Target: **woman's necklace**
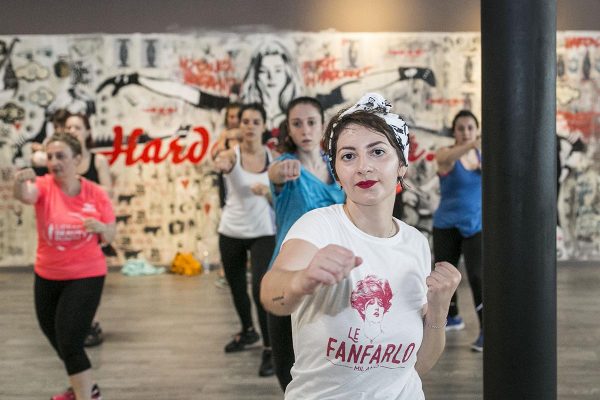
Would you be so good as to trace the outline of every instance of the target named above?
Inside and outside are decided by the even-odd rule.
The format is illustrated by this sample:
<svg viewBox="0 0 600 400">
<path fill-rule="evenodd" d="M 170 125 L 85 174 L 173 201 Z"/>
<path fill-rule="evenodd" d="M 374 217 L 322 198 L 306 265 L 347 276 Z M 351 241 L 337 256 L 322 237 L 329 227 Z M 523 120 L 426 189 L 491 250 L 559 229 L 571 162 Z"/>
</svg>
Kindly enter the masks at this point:
<svg viewBox="0 0 600 400">
<path fill-rule="evenodd" d="M 395 223 L 392 218 L 392 225 L 390 230 L 386 236 L 384 236 L 385 238 L 389 238 L 394 236 L 397 232 L 397 227 L 396 223 Z M 343 209 L 348 217 L 352 224 L 358 228 L 357 224 L 356 224 L 351 215 L 346 204 L 343 204 Z"/>
</svg>

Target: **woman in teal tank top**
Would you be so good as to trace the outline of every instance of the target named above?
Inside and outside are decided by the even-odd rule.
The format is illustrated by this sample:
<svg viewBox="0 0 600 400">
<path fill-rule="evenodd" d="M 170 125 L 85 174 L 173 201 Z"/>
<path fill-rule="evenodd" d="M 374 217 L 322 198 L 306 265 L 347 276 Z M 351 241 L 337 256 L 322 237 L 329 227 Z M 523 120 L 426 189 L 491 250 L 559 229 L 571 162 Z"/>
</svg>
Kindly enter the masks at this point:
<svg viewBox="0 0 600 400">
<path fill-rule="evenodd" d="M 456 140 L 455 145 L 439 149 L 436 153 L 441 194 L 440 204 L 434 215 L 433 232 L 434 261 L 446 261 L 457 267 L 461 253 L 464 257 L 465 265 L 479 321 L 479 336 L 471 347 L 475 351 L 483 351 L 483 338 L 482 327 L 483 311 L 482 288 L 482 248 L 481 235 L 482 225 L 481 202 L 481 140 L 479 134 L 479 124 L 477 119 L 469 110 L 461 110 L 454 118 L 452 125 L 452 132 Z M 456 292 L 452 298 L 447 321 L 446 330 L 462 330 L 465 324 L 459 314 Z"/>
<path fill-rule="evenodd" d="M 341 188 L 336 182 L 321 149 L 321 141 L 324 119 L 323 110 L 319 101 L 311 97 L 300 97 L 291 101 L 286 112 L 286 123 L 280 138 L 280 150 L 283 154 L 269 167 L 269 176 L 275 211 L 277 231 L 275 251 L 271 262 L 277 257 L 281 244 L 291 226 L 305 213 L 313 209 L 344 202 L 345 196 Z M 275 371 L 283 391 L 291 380 L 290 370 L 294 363 L 294 354 L 292 342 L 291 321 L 290 316 L 280 317 L 269 314 L 269 326 Z"/>
</svg>

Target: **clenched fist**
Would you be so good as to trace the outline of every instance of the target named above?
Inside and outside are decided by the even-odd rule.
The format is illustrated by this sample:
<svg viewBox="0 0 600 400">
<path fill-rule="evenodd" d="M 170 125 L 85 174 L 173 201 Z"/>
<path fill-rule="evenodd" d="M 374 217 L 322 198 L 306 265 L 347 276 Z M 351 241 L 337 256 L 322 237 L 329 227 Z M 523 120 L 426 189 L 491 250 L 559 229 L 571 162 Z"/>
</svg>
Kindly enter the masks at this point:
<svg viewBox="0 0 600 400">
<path fill-rule="evenodd" d="M 442 318 L 445 320 L 449 307 L 451 298 L 459 284 L 461 279 L 461 275 L 457 268 L 447 262 L 437 262 L 433 270 L 426 279 L 426 284 L 428 289 L 427 294 L 427 306 L 426 313 L 431 313 L 435 315 L 435 320 Z"/>
<path fill-rule="evenodd" d="M 301 165 L 300 160 L 287 159 L 289 160 L 284 160 L 279 163 L 278 167 L 279 177 L 282 179 L 283 183 L 293 180 L 298 179 L 300 175 Z"/>
<path fill-rule="evenodd" d="M 250 188 L 253 194 L 257 195 L 258 196 L 268 196 L 270 193 L 270 188 L 266 185 L 259 183 L 254 183 Z"/>
<path fill-rule="evenodd" d="M 87 218 L 82 221 L 84 222 L 83 223 L 84 227 L 87 232 L 100 234 L 104 233 L 106 229 L 106 225 L 99 221 L 93 218 Z"/>
<path fill-rule="evenodd" d="M 236 160 L 235 152 L 231 149 L 219 152 L 214 161 L 214 165 L 216 170 L 223 173 L 229 173 L 232 169 Z"/>
<path fill-rule="evenodd" d="M 341 281 L 348 276 L 352 269 L 360 265 L 364 261 L 359 257 L 355 256 L 352 251 L 344 247 L 337 245 L 331 244 L 318 250 L 310 262 L 307 268 L 303 270 L 300 274 L 296 275 L 296 280 L 293 285 L 298 293 L 305 294 L 310 294 L 314 292 L 319 285 L 333 285 Z"/>
<path fill-rule="evenodd" d="M 21 184 L 27 181 L 31 181 L 35 180 L 36 176 L 34 170 L 31 168 L 27 168 L 20 170 L 15 173 L 14 178 L 17 183 Z"/>
</svg>

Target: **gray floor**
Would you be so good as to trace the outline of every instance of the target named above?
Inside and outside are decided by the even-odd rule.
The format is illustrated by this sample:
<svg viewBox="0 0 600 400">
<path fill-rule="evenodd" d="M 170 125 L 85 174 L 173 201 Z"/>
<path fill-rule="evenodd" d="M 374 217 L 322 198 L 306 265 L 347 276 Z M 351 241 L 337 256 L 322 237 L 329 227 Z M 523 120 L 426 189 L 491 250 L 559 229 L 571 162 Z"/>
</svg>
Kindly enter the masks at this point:
<svg viewBox="0 0 600 400">
<path fill-rule="evenodd" d="M 126 277 L 117 272 L 111 272 L 108 277 L 99 316 L 106 335 L 106 343 L 89 351 L 94 367 L 94 374 L 101 386 L 104 400 L 155 399 L 259 399 L 266 400 L 283 398 L 274 378 L 260 378 L 256 375 L 261 349 L 257 347 L 242 353 L 224 355 L 222 348 L 238 328 L 228 291 L 214 287 L 215 274 L 210 274 L 192 278 L 169 275 L 142 277 Z M 37 327 L 32 304 L 32 276 L 30 272 L 0 269 L 0 400 L 45 399 L 64 389 L 67 383 L 62 366 Z M 600 264 L 560 265 L 558 277 L 559 340 L 558 390 L 560 399 L 600 399 L 600 320 L 597 313 L 600 303 Z M 483 356 L 470 351 L 468 346 L 476 336 L 475 317 L 469 295 L 461 283 L 460 301 L 467 324 L 467 330 L 448 334 L 447 349 L 437 366 L 423 379 L 427 399 L 482 399 Z"/>
</svg>

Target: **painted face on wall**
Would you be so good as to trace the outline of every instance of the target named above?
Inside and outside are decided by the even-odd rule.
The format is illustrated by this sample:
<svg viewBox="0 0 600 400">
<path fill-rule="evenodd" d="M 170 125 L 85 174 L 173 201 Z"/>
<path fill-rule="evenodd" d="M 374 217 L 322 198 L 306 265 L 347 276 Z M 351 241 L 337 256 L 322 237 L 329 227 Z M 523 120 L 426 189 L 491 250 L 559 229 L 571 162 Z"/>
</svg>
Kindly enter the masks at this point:
<svg viewBox="0 0 600 400">
<path fill-rule="evenodd" d="M 471 117 L 468 116 L 458 117 L 455 124 L 453 133 L 456 140 L 457 144 L 461 144 L 467 142 L 472 141 L 476 139 L 479 133 L 475 120 Z"/>
<path fill-rule="evenodd" d="M 86 140 L 88 139 L 91 133 L 89 129 L 86 128 L 84 122 L 80 117 L 76 116 L 70 116 L 66 121 L 65 128 L 68 133 L 77 137 L 81 144 L 85 147 Z"/>
<path fill-rule="evenodd" d="M 260 67 L 258 73 L 259 86 L 262 88 L 264 93 L 272 97 L 277 97 L 281 92 L 285 86 L 287 79 L 284 60 L 282 58 L 280 54 L 274 54 L 270 55 L 267 55 L 262 58 Z"/>
<path fill-rule="evenodd" d="M 310 152 L 320 145 L 320 141 L 323 129 L 323 125 L 320 112 L 312 105 L 308 103 L 301 103 L 294 106 L 289 112 L 288 122 L 289 130 L 289 136 L 300 151 Z"/>
<path fill-rule="evenodd" d="M 395 149 L 384 135 L 363 126 L 350 123 L 340 134 L 337 143 L 337 150 L 335 158 L 335 168 L 340 184 L 343 188 L 349 201 L 362 205 L 376 205 L 386 201 L 394 201 L 398 176 L 403 176 L 406 171 L 406 166 L 400 166 L 399 157 Z"/>
<path fill-rule="evenodd" d="M 242 141 L 255 141 L 262 142 L 262 135 L 265 130 L 265 122 L 262 117 L 261 113 L 257 110 L 247 109 L 242 113 L 240 120 L 240 129 L 242 136 Z"/>
</svg>

